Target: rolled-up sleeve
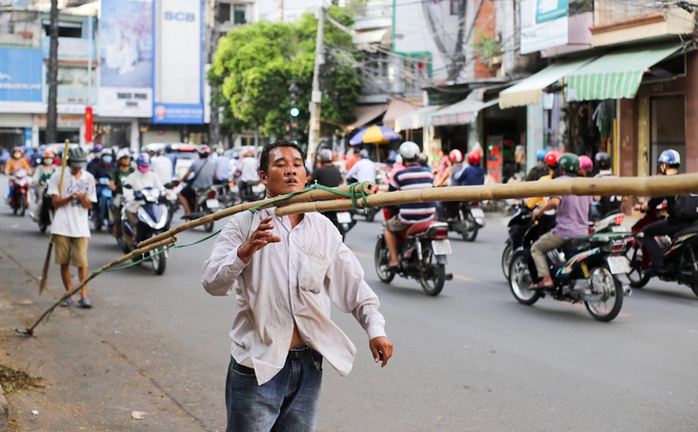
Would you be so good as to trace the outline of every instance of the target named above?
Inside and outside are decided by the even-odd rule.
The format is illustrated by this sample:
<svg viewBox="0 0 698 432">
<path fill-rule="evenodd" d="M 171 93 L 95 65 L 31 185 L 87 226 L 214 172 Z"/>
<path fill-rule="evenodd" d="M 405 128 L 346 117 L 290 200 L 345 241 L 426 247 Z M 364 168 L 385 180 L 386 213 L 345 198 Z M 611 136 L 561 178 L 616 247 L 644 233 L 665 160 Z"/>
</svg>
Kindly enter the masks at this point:
<svg viewBox="0 0 698 432">
<path fill-rule="evenodd" d="M 385 320 L 383 316 L 378 310 L 380 302 L 377 296 L 364 279 L 364 272 L 355 256 L 345 244 L 341 243 L 339 248 L 327 271 L 326 285 L 333 303 L 343 312 L 352 314 L 369 336 L 369 340 L 379 336 L 386 336 L 385 329 Z"/>
<path fill-rule="evenodd" d="M 232 219 L 224 228 L 215 243 L 210 257 L 203 265 L 201 280 L 203 286 L 208 293 L 215 296 L 223 296 L 228 295 L 232 292 L 237 279 L 247 264 L 238 257 L 237 252 L 239 247 L 243 242 L 243 237 L 237 219 Z"/>
</svg>

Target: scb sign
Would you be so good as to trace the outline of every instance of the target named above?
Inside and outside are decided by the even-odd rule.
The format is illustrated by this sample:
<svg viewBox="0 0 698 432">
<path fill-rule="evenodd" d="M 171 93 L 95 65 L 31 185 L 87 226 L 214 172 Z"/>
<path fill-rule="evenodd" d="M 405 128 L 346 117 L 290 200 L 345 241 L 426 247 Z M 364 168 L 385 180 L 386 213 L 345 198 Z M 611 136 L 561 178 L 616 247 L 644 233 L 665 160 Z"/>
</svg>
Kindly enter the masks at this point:
<svg viewBox="0 0 698 432">
<path fill-rule="evenodd" d="M 164 15 L 165 21 L 193 22 L 196 21 L 196 16 L 194 13 L 186 12 L 182 12 L 166 11 Z"/>
</svg>

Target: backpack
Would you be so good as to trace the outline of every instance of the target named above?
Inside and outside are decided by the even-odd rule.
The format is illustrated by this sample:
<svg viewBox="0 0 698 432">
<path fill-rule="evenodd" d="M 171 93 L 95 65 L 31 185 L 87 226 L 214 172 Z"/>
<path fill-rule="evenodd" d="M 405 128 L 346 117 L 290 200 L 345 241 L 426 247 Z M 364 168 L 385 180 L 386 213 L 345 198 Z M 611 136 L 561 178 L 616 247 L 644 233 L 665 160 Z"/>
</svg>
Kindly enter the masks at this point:
<svg viewBox="0 0 698 432">
<path fill-rule="evenodd" d="M 673 215 L 679 219 L 691 221 L 698 220 L 698 194 L 689 194 L 687 195 L 680 195 L 676 196 L 674 202 Z"/>
</svg>

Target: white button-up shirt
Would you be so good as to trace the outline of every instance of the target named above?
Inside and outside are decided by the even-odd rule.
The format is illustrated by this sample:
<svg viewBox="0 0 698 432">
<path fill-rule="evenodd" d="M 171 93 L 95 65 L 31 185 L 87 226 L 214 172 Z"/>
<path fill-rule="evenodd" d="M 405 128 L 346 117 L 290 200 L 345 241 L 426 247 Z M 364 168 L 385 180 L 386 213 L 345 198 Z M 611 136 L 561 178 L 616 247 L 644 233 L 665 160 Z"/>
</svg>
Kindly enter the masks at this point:
<svg viewBox="0 0 698 432">
<path fill-rule="evenodd" d="M 231 334 L 232 344 L 231 356 L 240 364 L 254 369 L 259 386 L 270 380 L 284 367 L 293 335 L 294 321 L 304 342 L 317 351 L 344 377 L 351 371 L 356 349 L 352 342 L 330 318 L 332 303 L 344 313 L 352 313 L 371 339 L 385 335 L 383 315 L 378 311 L 379 301 L 376 295 L 364 280 L 364 273 L 355 256 L 342 242 L 339 233 L 327 218 L 317 213 L 309 213 L 292 229 L 289 217 L 275 217 L 272 208 L 262 210 L 255 216 L 250 212 L 238 213 L 229 221 L 217 239 L 210 258 L 203 264 L 202 285 L 211 295 L 227 295 L 234 291 L 237 301 Z M 260 220 L 273 215 L 271 232 L 281 238 L 281 242 L 269 244 L 256 252 L 246 264 L 237 255 L 238 247 L 244 243 L 258 226 Z"/>
</svg>

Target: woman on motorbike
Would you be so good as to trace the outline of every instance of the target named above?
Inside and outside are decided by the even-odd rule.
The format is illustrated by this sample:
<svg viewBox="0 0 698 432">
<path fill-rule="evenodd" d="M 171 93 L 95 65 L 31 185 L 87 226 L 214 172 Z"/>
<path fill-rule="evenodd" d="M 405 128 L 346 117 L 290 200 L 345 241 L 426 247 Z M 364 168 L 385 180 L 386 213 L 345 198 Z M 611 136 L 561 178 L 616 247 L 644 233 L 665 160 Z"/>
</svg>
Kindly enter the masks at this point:
<svg viewBox="0 0 698 432">
<path fill-rule="evenodd" d="M 5 175 L 10 176 L 21 170 L 24 170 L 31 175 L 32 171 L 31 167 L 29 163 L 24 157 L 24 149 L 21 147 L 15 147 L 12 151 L 12 156 L 6 164 L 4 169 Z M 9 189 L 8 198 L 12 197 L 13 187 L 11 181 L 9 184 Z"/>
<path fill-rule="evenodd" d="M 674 208 L 675 200 L 675 196 L 669 196 L 665 197 L 654 197 L 640 207 L 641 212 L 647 212 L 648 210 L 657 206 L 666 200 L 667 204 L 666 208 L 668 215 L 667 219 L 654 222 L 641 229 L 644 236 L 639 239 L 651 257 L 651 265 L 645 274 L 649 276 L 659 275 L 665 272 L 662 254 L 662 248 L 655 239 L 656 236 L 671 236 L 696 222 L 684 220 L 676 217 Z M 662 151 L 657 161 L 658 165 L 657 171 L 657 175 L 664 175 L 669 176 L 678 174 L 678 170 L 680 166 L 680 154 L 672 149 Z"/>
</svg>

